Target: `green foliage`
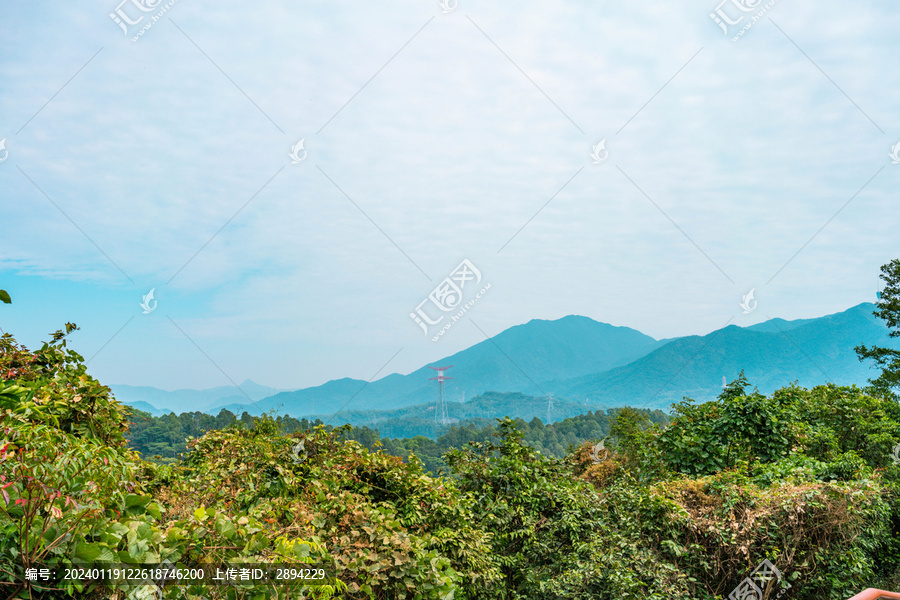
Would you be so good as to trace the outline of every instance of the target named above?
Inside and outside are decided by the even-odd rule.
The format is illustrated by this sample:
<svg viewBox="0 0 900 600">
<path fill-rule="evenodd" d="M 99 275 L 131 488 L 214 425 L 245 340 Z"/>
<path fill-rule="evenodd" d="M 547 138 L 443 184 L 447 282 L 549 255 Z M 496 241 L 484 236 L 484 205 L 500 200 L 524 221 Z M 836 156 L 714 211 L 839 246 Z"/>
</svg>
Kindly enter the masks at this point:
<svg viewBox="0 0 900 600">
<path fill-rule="evenodd" d="M 873 360 L 877 366 L 882 368 L 881 374 L 876 379 L 870 379 L 871 386 L 869 391 L 880 396 L 900 400 L 897 392 L 900 388 L 900 350 L 875 346 L 869 347 L 860 344 L 855 349 L 860 360 Z M 877 317 L 883 319 L 891 330 L 890 337 L 900 337 L 900 259 L 894 259 L 882 266 L 880 278 L 885 282 L 885 287 L 881 293 L 877 307 L 873 314 Z"/>
<path fill-rule="evenodd" d="M 896 558 L 889 566 L 884 551 L 892 542 L 889 494 L 879 483 L 865 480 L 797 485 L 780 482 L 772 486 L 760 487 L 738 472 L 726 471 L 709 477 L 674 480 L 655 487 L 653 492 L 674 503 L 665 521 L 654 519 L 649 533 L 670 537 L 671 558 L 695 580 L 690 597 L 707 598 L 728 593 L 748 571 L 765 558 L 777 565 L 793 586 L 793 598 L 846 598 L 871 585 L 882 569 L 897 569 Z M 666 531 L 662 531 L 661 522 L 667 522 Z"/>
<path fill-rule="evenodd" d="M 620 408 L 589 412 L 546 425 L 537 417 L 527 422 L 521 418 L 514 419 L 518 429 L 522 432 L 524 442 L 542 455 L 563 458 L 587 440 L 601 438 L 607 436 Z M 495 431 L 496 424 L 483 419 L 451 426 L 448 431 L 435 440 L 422 436 L 403 439 L 381 438 L 379 447 L 387 453 L 407 459 L 412 453 L 423 462 L 426 470 L 433 473 L 448 472 L 448 466 L 442 457 L 450 448 L 459 448 L 471 442 L 486 442 L 491 440 Z M 347 435 L 372 449 L 378 439 L 378 431 L 374 432 L 366 427 L 356 427 Z M 658 410 L 632 409 L 645 418 L 649 424 L 667 424 L 670 416 Z"/>
<path fill-rule="evenodd" d="M 350 427 L 330 429 L 320 426 L 291 438 L 278 435 L 277 421 L 266 416 L 256 419 L 253 429 L 240 428 L 212 431 L 189 444 L 190 452 L 182 465 L 158 469 L 176 469 L 179 473 L 156 493 L 169 502 L 175 515 L 187 515 L 196 504 L 246 515 L 267 524 L 274 533 L 299 536 L 328 548 L 328 565 L 347 586 L 346 598 L 434 598 L 465 597 L 464 590 L 491 576 L 491 564 L 486 552 L 488 535 L 470 524 L 469 502 L 451 483 L 425 476 L 418 461 L 405 462 L 383 453 L 372 453 L 354 441 L 342 439 Z M 301 440 L 303 449 L 293 452 Z"/>
<path fill-rule="evenodd" d="M 59 569 L 78 563 L 105 564 L 119 563 L 136 564 L 169 561 L 182 566 L 206 561 L 229 562 L 324 563 L 331 559 L 321 544 L 293 536 L 240 511 L 218 510 L 201 506 L 182 515 L 166 505 L 169 499 L 159 493 L 168 485 L 183 483 L 182 469 L 140 462 L 138 454 L 124 447 L 127 410 L 109 396 L 107 389 L 85 374 L 81 357 L 65 349 L 64 337 L 77 328 L 69 324 L 66 331 L 53 334 L 53 340 L 33 355 L 6 335 L 0 338 L 0 507 L 0 587 L 7 598 L 109 597 L 110 591 L 89 580 L 69 580 L 62 587 L 25 578 L 25 568 Z M 298 597 L 300 584 L 276 589 L 248 582 L 237 597 L 235 589 L 213 588 L 211 597 L 252 598 Z M 305 586 L 308 597 L 330 598 L 346 588 L 336 579 L 321 585 Z M 209 597 L 210 590 L 198 585 L 165 589 L 166 598 Z M 110 586 L 133 597 L 147 592 L 146 587 L 121 582 L 110 582 Z M 271 430 L 264 423 L 250 434 L 264 438 Z"/>
<path fill-rule="evenodd" d="M 685 597 L 687 590 L 685 577 L 672 566 L 661 561 L 658 554 L 641 542 L 639 528 L 627 526 L 630 518 L 623 520 L 615 504 L 598 495 L 592 486 L 572 476 L 564 461 L 542 456 L 526 445 L 514 420 L 500 420 L 496 434 L 500 444 L 473 442 L 466 450 L 451 450 L 446 458 L 460 478 L 460 488 L 475 495 L 476 521 L 493 533 L 493 552 L 504 576 L 498 584 L 481 591 L 479 598 L 529 599 L 598 598 L 654 598 Z"/>
<path fill-rule="evenodd" d="M 108 388 L 86 373 L 81 355 L 66 348 L 66 337 L 79 328 L 68 322 L 65 330 L 52 333 L 52 340 L 33 353 L 18 345 L 9 333 L 0 337 L 0 386 L 0 409 L 22 416 L 33 422 L 51 423 L 62 430 L 84 438 L 94 438 L 105 444 L 118 447 L 125 445 L 128 409 L 113 399 Z M 27 396 L 23 402 L 18 395 L 9 395 L 13 390 L 26 392 Z"/>
<path fill-rule="evenodd" d="M 187 441 L 214 429 L 222 429 L 254 420 L 245 412 L 240 421 L 228 410 L 222 410 L 217 417 L 198 412 L 156 417 L 134 409 L 135 415 L 127 436 L 130 447 L 156 462 L 171 462 L 187 451 Z M 347 439 L 356 440 L 371 451 L 380 450 L 407 460 L 413 454 L 422 462 L 426 472 L 434 474 L 447 473 L 449 469 L 442 456 L 448 449 L 461 447 L 470 442 L 491 440 L 496 424 L 486 419 L 477 419 L 448 427 L 446 432 L 435 440 L 422 435 L 401 439 L 380 438 L 380 432 L 366 427 L 355 427 L 341 434 Z M 607 435 L 619 409 L 590 412 L 546 425 L 537 416 L 527 423 L 521 419 L 514 420 L 523 432 L 525 442 L 543 455 L 562 458 L 586 440 L 600 438 Z M 286 434 L 309 430 L 323 422 L 280 415 L 272 418 L 278 432 Z M 667 424 L 669 416 L 658 410 L 633 409 L 651 424 Z"/>
<path fill-rule="evenodd" d="M 900 407 L 892 400 L 867 395 L 856 387 L 841 387 L 831 384 L 807 390 L 794 386 L 783 388 L 766 397 L 758 393 L 744 394 L 747 383 L 743 375 L 727 387 L 716 401 L 696 406 L 689 400 L 676 405 L 674 422 L 658 438 L 670 470 L 691 475 L 707 475 L 743 464 L 749 472 L 767 468 L 801 451 L 807 457 L 827 462 L 842 461 L 846 465 L 837 470 L 852 478 L 857 471 L 847 471 L 848 452 L 852 452 L 870 468 L 886 467 L 889 452 L 900 436 Z"/>
<path fill-rule="evenodd" d="M 618 454 L 617 461 L 635 480 L 642 482 L 648 482 L 659 478 L 664 474 L 665 468 L 660 446 L 655 442 L 661 431 L 659 425 L 652 423 L 647 413 L 627 407 L 617 411 L 609 433 L 615 450 Z"/>
</svg>

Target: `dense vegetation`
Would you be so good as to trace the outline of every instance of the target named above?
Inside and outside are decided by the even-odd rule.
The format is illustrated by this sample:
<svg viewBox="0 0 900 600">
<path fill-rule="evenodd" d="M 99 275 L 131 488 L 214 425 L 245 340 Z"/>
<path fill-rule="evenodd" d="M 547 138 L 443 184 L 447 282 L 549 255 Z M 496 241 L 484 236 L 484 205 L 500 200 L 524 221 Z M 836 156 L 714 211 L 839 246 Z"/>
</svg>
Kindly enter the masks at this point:
<svg viewBox="0 0 900 600">
<path fill-rule="evenodd" d="M 669 422 L 645 411 L 623 409 L 552 425 L 500 419 L 487 439 L 477 427 L 455 429 L 443 458 L 450 476 L 429 476 L 417 455 L 423 440 L 397 440 L 392 452 L 414 451 L 405 459 L 389 454 L 373 430 L 365 445 L 352 438 L 364 434 L 348 426 L 335 428 L 301 422 L 291 434 L 286 419 L 242 418 L 217 430 L 214 417 L 187 417 L 187 429 L 202 436 L 186 441 L 184 460 L 149 462 L 127 446 L 130 412 L 87 372 L 80 355 L 66 348 L 66 336 L 77 328 L 69 323 L 38 351 L 27 350 L 6 333 L 0 340 L 0 593 L 9 598 L 260 598 L 440 599 L 444 600 L 671 599 L 717 600 L 728 596 L 766 558 L 785 575 L 760 584 L 765 596 L 804 599 L 845 599 L 865 587 L 900 588 L 900 407 L 889 377 L 866 389 L 827 385 L 808 390 L 792 385 L 766 396 L 752 390 L 743 375 L 726 387 L 717 400 L 698 405 L 688 399 L 675 406 Z M 75 564 L 164 563 L 287 563 L 323 566 L 331 577 L 319 583 L 290 588 L 243 582 L 233 586 L 163 586 L 110 583 L 111 590 L 85 580 L 58 585 L 25 579 L 25 570 Z M 560 457 L 556 445 L 595 431 L 599 436 Z M 185 430 L 184 414 L 163 431 Z"/>
<path fill-rule="evenodd" d="M 211 430 L 228 428 L 240 424 L 251 428 L 255 418 L 245 411 L 239 419 L 228 410 L 223 410 L 215 417 L 200 412 L 184 413 L 177 417 L 173 414 L 156 417 L 133 409 L 132 423 L 127 436 L 130 447 L 154 462 L 173 463 L 186 450 L 190 439 L 198 437 Z M 434 440 L 422 435 L 402 439 L 381 437 L 379 431 L 365 426 L 344 430 L 343 437 L 360 443 L 370 450 L 380 449 L 388 454 L 407 460 L 412 452 L 424 465 L 426 471 L 435 474 L 449 471 L 443 457 L 448 450 L 461 447 L 470 442 L 488 442 L 495 432 L 496 420 L 472 419 L 449 427 L 449 431 Z M 561 459 L 586 441 L 599 439 L 607 435 L 619 409 L 591 412 L 546 425 L 537 416 L 528 422 L 521 419 L 514 419 L 526 443 L 541 454 Z M 311 421 L 278 414 L 273 420 L 279 432 L 286 435 L 308 431 L 323 424 L 321 420 Z M 667 424 L 669 416 L 658 410 L 641 410 L 652 423 Z M 325 430 L 332 430 L 333 426 L 325 426 Z"/>
</svg>

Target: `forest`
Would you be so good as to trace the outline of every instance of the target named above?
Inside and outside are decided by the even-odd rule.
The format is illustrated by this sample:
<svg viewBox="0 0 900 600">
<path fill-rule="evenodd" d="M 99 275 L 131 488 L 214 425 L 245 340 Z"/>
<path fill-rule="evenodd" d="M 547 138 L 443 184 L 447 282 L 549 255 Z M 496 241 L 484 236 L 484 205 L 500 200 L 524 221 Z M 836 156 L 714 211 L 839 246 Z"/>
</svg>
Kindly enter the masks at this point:
<svg viewBox="0 0 900 600">
<path fill-rule="evenodd" d="M 158 417 L 132 408 L 131 425 L 126 436 L 130 448 L 139 451 L 144 459 L 171 464 L 186 452 L 189 441 L 212 430 L 223 429 L 239 425 L 252 428 L 255 418 L 245 411 L 239 418 L 225 408 L 215 417 L 200 412 L 184 413 L 176 417 L 173 413 Z M 449 449 L 461 447 L 471 442 L 489 442 L 496 431 L 496 420 L 475 418 L 450 426 L 449 431 L 434 440 L 421 434 L 407 439 L 380 437 L 379 432 L 366 426 L 354 427 L 343 434 L 343 439 L 357 441 L 372 452 L 379 448 L 385 453 L 408 460 L 410 453 L 414 453 L 429 473 L 450 472 L 442 457 Z M 541 454 L 562 459 L 586 441 L 599 439 L 608 435 L 611 425 L 620 409 L 608 409 L 595 411 L 546 425 L 537 417 L 527 422 L 522 419 L 513 419 L 527 444 Z M 327 431 L 335 428 L 318 420 L 297 419 L 287 415 L 269 415 L 281 434 L 289 435 L 298 432 L 306 432 L 323 425 Z M 650 423 L 665 425 L 670 421 L 668 415 L 662 411 L 641 409 L 640 413 L 646 416 Z"/>
<path fill-rule="evenodd" d="M 499 419 L 488 428 L 474 422 L 437 439 L 379 440 L 376 431 L 324 425 L 275 417 L 181 415 L 148 420 L 117 401 L 106 387 L 88 373 L 82 357 L 66 345 L 76 325 L 68 323 L 37 350 L 27 349 L 8 333 L 0 337 L 0 591 L 5 598 L 229 598 L 302 598 L 487 600 L 552 599 L 697 599 L 748 598 L 845 599 L 867 587 L 900 590 L 900 350 L 858 346 L 857 355 L 882 369 L 866 388 L 825 385 L 807 389 L 791 384 L 768 395 L 757 393 L 743 374 L 727 385 L 716 400 L 700 404 L 686 398 L 665 415 L 625 408 L 549 424 Z M 220 566 L 235 569 L 287 565 L 318 575 L 273 581 L 238 579 L 216 584 L 206 578 L 167 581 L 141 570 L 154 566 L 186 570 Z M 900 259 L 881 267 L 886 285 L 876 312 L 900 338 Z"/>
</svg>

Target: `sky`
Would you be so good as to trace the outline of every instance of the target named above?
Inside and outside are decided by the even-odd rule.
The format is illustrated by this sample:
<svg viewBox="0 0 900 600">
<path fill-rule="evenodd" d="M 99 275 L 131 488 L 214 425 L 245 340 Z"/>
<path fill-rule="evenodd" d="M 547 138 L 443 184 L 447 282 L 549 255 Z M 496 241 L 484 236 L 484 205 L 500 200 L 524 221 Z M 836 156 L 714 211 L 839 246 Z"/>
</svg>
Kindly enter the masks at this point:
<svg viewBox="0 0 900 600">
<path fill-rule="evenodd" d="M 230 0 L 88 0 L 66 3 L 4 2 L 0 12 L 0 284 L 14 303 L 0 306 L 0 328 L 34 348 L 69 321 L 81 327 L 69 341 L 101 383 L 199 389 L 251 380 L 282 389 L 298 389 L 345 376 L 366 380 L 414 370 L 529 320 L 579 314 L 662 338 L 710 333 L 727 325 L 821 316 L 875 300 L 880 266 L 900 256 L 900 68 L 900 11 L 888 3 L 850 5 L 836 1 L 706 0 L 619 2 L 324 1 L 236 3 Z"/>
</svg>

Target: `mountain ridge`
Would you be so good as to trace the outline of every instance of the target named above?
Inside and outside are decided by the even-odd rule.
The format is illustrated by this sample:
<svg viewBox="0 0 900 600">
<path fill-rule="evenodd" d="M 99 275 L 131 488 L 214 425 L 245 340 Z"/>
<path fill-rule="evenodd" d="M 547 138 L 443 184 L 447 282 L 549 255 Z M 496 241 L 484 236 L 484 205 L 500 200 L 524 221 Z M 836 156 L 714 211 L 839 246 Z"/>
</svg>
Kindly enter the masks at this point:
<svg viewBox="0 0 900 600">
<path fill-rule="evenodd" d="M 765 393 L 794 381 L 810 386 L 829 381 L 840 384 L 863 384 L 875 374 L 868 364 L 859 362 L 852 347 L 859 344 L 895 345 L 885 324 L 872 314 L 875 304 L 865 303 L 822 317 L 788 320 L 777 318 L 745 327 L 733 324 L 706 334 L 657 340 L 632 328 L 603 323 L 584 316 L 570 315 L 555 320 L 535 319 L 507 329 L 477 344 L 403 375 L 394 373 L 371 382 L 345 377 L 307 388 L 264 395 L 265 387 L 248 380 L 241 384 L 249 397 L 235 394 L 234 386 L 184 391 L 198 403 L 197 398 L 215 398 L 202 407 L 188 409 L 189 401 L 180 401 L 176 410 L 245 410 L 256 415 L 271 409 L 297 417 L 359 411 L 388 411 L 435 402 L 436 388 L 430 367 L 455 365 L 447 371 L 447 402 L 456 402 L 461 396 L 472 398 L 488 392 L 518 393 L 544 397 L 548 393 L 593 407 L 636 405 L 662 409 L 690 394 L 698 401 L 711 399 L 719 393 L 723 376 L 732 381 L 742 368 L 750 381 Z M 172 409 L 171 404 L 158 405 L 145 397 L 139 399 L 158 409 Z M 130 386 L 111 386 L 119 398 L 119 390 Z M 180 393 L 155 390 L 163 395 Z"/>
</svg>

